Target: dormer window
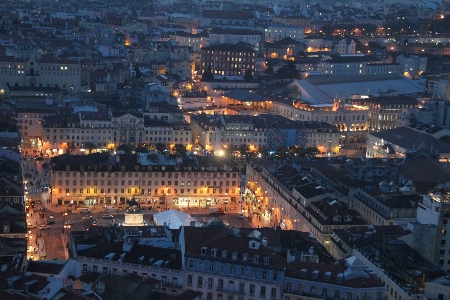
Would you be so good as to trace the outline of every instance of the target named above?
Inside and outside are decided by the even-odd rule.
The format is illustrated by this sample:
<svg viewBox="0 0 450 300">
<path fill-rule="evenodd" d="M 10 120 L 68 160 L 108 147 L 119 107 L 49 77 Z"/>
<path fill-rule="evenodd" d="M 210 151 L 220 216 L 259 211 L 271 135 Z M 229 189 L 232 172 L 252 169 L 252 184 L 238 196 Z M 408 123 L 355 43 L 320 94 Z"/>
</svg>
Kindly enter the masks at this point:
<svg viewBox="0 0 450 300">
<path fill-rule="evenodd" d="M 300 275 L 302 278 L 306 277 L 306 275 L 307 269 L 303 269 L 300 271 Z"/>
<path fill-rule="evenodd" d="M 270 259 L 270 257 L 265 257 L 264 260 L 264 265 L 269 265 Z"/>
<path fill-rule="evenodd" d="M 10 232 L 10 225 L 8 224 L 9 225 L 4 225 L 3 232 L 5 234 L 11 233 Z"/>
<path fill-rule="evenodd" d="M 320 271 L 316 270 L 312 272 L 312 279 L 317 279 L 319 274 L 319 272 Z"/>
<path fill-rule="evenodd" d="M 257 264 L 259 260 L 259 255 L 255 254 L 253 257 L 253 263 Z"/>
<path fill-rule="evenodd" d="M 337 281 L 338 283 L 342 283 L 343 281 L 343 273 L 339 273 L 337 276 Z"/>
<path fill-rule="evenodd" d="M 84 165 L 80 165 L 80 170 L 83 171 L 84 171 Z"/>
<path fill-rule="evenodd" d="M 70 171 L 70 165 L 66 165 L 66 171 Z"/>
<path fill-rule="evenodd" d="M 202 247 L 201 250 L 201 255 L 206 255 L 207 249 L 207 247 Z"/>
<path fill-rule="evenodd" d="M 232 260 L 237 260 L 238 252 L 236 251 L 235 250 L 232 254 Z"/>
<path fill-rule="evenodd" d="M 227 250 L 222 250 L 222 255 L 221 256 L 222 258 L 226 258 L 227 256 Z"/>
<path fill-rule="evenodd" d="M 331 272 L 326 272 L 324 275 L 324 280 L 327 282 L 331 281 L 330 280 Z"/>
<path fill-rule="evenodd" d="M 111 171 L 112 169 L 112 165 L 108 165 L 108 171 Z"/>
<path fill-rule="evenodd" d="M 217 253 L 217 249 L 215 248 L 211 250 L 211 256 L 216 257 Z"/>
</svg>

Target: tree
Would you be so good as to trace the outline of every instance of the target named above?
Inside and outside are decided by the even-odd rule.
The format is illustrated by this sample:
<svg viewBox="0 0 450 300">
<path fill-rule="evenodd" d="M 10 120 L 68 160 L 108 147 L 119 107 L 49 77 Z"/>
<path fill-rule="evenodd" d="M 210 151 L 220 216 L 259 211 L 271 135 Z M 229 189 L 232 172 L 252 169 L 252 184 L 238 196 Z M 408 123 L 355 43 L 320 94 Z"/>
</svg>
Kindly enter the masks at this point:
<svg viewBox="0 0 450 300">
<path fill-rule="evenodd" d="M 252 72 L 250 68 L 248 68 L 245 73 L 244 78 L 245 81 L 248 82 L 252 82 L 253 80 L 253 76 Z"/>
<path fill-rule="evenodd" d="M 309 147 L 305 149 L 305 155 L 308 157 L 314 157 L 319 154 L 319 149 L 316 147 Z"/>
<path fill-rule="evenodd" d="M 133 146 L 132 148 L 129 144 L 124 143 L 120 145 L 119 145 L 116 150 L 122 151 L 126 154 L 131 154 L 133 150 Z"/>
<path fill-rule="evenodd" d="M 88 150 L 89 153 L 91 153 L 94 148 L 95 150 L 96 146 L 93 142 L 87 142 L 84 144 L 84 148 Z"/>
<path fill-rule="evenodd" d="M 172 147 L 172 151 L 173 151 L 177 154 L 178 154 L 183 157 L 185 156 L 187 151 L 185 145 L 181 144 L 175 144 L 173 148 Z"/>
<path fill-rule="evenodd" d="M 242 156 L 246 155 L 247 151 L 249 151 L 249 146 L 248 146 L 245 144 L 241 144 L 238 149 L 241 155 L 244 155 Z"/>
<path fill-rule="evenodd" d="M 268 153 L 268 150 L 266 146 L 261 146 L 259 150 L 259 154 L 260 153 L 262 157 L 266 157 Z"/>
<path fill-rule="evenodd" d="M 212 81 L 214 80 L 214 76 L 211 69 L 211 66 L 207 66 L 209 67 L 203 72 L 202 77 L 202 81 Z"/>
<path fill-rule="evenodd" d="M 140 69 L 137 67 L 134 68 L 135 74 L 135 78 L 137 79 L 141 79 L 142 74 L 141 73 Z"/>
<path fill-rule="evenodd" d="M 294 62 L 289 60 L 286 65 L 280 68 L 275 74 L 277 78 L 281 79 L 285 79 L 298 78 L 299 76 L 299 72 L 296 68 L 296 66 Z"/>
<path fill-rule="evenodd" d="M 161 153 L 163 153 L 166 149 L 167 151 L 166 145 L 161 143 L 157 143 L 155 146 L 157 151 Z"/>
<path fill-rule="evenodd" d="M 148 152 L 148 148 L 144 145 L 146 144 L 142 144 L 140 145 L 134 150 L 138 153 L 146 153 Z"/>
</svg>

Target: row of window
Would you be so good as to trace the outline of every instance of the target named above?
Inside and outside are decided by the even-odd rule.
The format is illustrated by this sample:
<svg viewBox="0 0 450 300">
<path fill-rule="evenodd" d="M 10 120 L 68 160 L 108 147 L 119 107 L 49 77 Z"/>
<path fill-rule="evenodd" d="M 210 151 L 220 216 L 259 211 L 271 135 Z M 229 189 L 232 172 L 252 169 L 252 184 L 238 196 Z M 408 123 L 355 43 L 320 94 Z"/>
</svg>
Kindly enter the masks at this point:
<svg viewBox="0 0 450 300">
<path fill-rule="evenodd" d="M 137 177 L 146 178 L 144 177 L 151 178 L 166 178 L 164 177 L 172 178 L 173 175 L 175 179 L 179 177 L 185 178 L 187 173 L 187 178 L 198 178 L 199 176 L 202 178 L 210 178 L 211 174 L 209 173 L 200 173 L 200 174 L 196 172 L 192 173 L 176 172 L 172 174 L 172 172 L 161 172 L 163 173 L 155 172 L 141 173 L 133 172 L 129 172 L 125 173 L 121 172 L 115 172 L 113 176 L 107 172 L 99 172 L 101 173 L 93 172 L 88 172 L 84 173 L 79 173 L 79 177 L 84 177 L 86 173 L 86 177 L 104 177 L 107 173 L 106 177 L 132 177 L 139 178 Z M 237 173 L 230 173 L 216 173 L 212 174 L 213 178 L 220 178 L 218 179 L 227 178 L 237 178 Z M 64 174 L 66 177 L 78 177 L 78 174 L 75 172 L 66 172 L 58 171 L 57 176 L 61 178 Z M 206 185 L 211 186 L 211 181 L 206 181 Z M 214 186 L 218 186 L 216 181 L 212 181 Z M 196 186 L 197 185 L 197 181 L 193 181 L 193 185 Z M 200 185 L 203 186 L 204 185 L 204 181 L 201 181 Z M 92 167 L 88 165 L 88 169 L 92 169 Z M 188 181 L 186 185 L 190 185 L 190 181 Z M 94 166 L 94 171 L 97 167 L 98 170 L 98 166 Z M 184 185 L 184 181 L 182 181 L 182 185 Z M 80 170 L 84 170 L 84 167 Z M 70 168 L 70 165 L 67 166 Z M 100 174 L 100 176 L 97 175 Z"/>
<path fill-rule="evenodd" d="M 113 184 L 118 185 L 120 180 L 113 180 L 115 181 L 109 180 L 105 181 L 100 179 L 100 185 L 104 185 L 106 181 L 107 185 Z M 140 181 L 136 180 L 133 183 L 135 186 L 142 185 L 146 185 L 146 181 L 144 180 Z M 91 186 L 91 182 L 95 186 L 99 184 L 97 180 L 90 181 L 92 180 L 87 180 L 85 185 Z M 225 186 L 232 186 L 236 186 L 237 181 L 225 181 Z M 204 181 L 200 181 L 200 188 L 207 186 L 211 186 L 211 181 L 206 181 L 206 186 Z M 152 186 L 152 182 L 154 186 L 159 186 L 159 181 L 148 181 L 147 180 L 147 186 Z M 161 181 L 161 186 L 172 186 L 172 181 Z M 213 186 L 223 186 L 223 181 L 213 181 Z M 178 186 L 179 182 L 181 186 L 185 186 L 185 181 L 178 182 L 180 181 L 174 181 L 174 186 Z M 77 186 L 79 181 L 73 179 L 72 184 L 73 186 Z M 70 180 L 65 180 L 65 185 L 68 186 L 70 185 Z M 125 186 L 126 181 L 121 179 L 120 184 Z M 58 180 L 58 185 L 62 185 L 64 180 Z M 79 185 L 84 186 L 84 180 L 80 180 Z M 191 181 L 187 181 L 186 184 L 187 186 L 191 186 Z M 132 180 L 128 180 L 128 185 L 132 185 Z M 198 186 L 196 181 L 194 181 L 194 186 Z"/>
<path fill-rule="evenodd" d="M 146 193 L 144 188 L 128 188 L 126 194 L 149 195 L 172 195 L 172 189 L 168 188 L 158 189 L 147 189 Z M 225 191 L 226 194 L 238 194 L 239 189 L 192 189 L 193 193 L 197 194 L 214 194 L 218 193 L 223 195 Z M 71 192 L 69 188 L 65 188 L 65 194 L 85 194 L 98 194 L 99 189 L 95 188 L 87 188 L 85 189 L 81 188 L 79 189 L 73 188 Z M 181 188 L 179 192 L 177 188 L 173 190 L 173 195 L 184 194 L 191 195 L 191 189 L 182 189 Z M 120 189 L 120 194 L 125 194 L 125 189 L 123 188 L 119 189 L 113 188 L 114 194 L 118 194 Z M 109 195 L 113 189 L 108 188 L 109 189 L 100 189 L 100 194 L 108 193 Z M 63 189 L 59 188 L 57 191 L 58 194 L 63 194 Z M 18 203 L 19 201 L 15 201 L 13 202 Z"/>
<path fill-rule="evenodd" d="M 235 282 L 234 280 L 230 280 L 226 281 L 222 279 L 216 279 L 211 277 L 207 278 L 205 283 L 203 276 L 197 276 L 195 284 L 196 288 L 202 288 L 205 286 L 209 289 L 213 289 L 215 288 L 220 291 L 221 290 L 233 293 L 237 292 L 242 293 L 246 293 L 247 290 L 250 296 L 259 296 L 259 298 L 265 298 L 269 296 L 273 298 L 277 297 L 278 293 L 278 289 L 274 287 L 270 288 L 270 294 L 267 293 L 268 287 L 264 286 L 260 286 L 258 292 L 255 284 L 249 284 L 246 282 Z M 193 275 L 188 274 L 187 279 L 187 286 L 194 286 L 194 282 Z M 209 294 L 212 298 L 212 294 L 208 293 L 206 298 L 209 299 Z"/>
</svg>

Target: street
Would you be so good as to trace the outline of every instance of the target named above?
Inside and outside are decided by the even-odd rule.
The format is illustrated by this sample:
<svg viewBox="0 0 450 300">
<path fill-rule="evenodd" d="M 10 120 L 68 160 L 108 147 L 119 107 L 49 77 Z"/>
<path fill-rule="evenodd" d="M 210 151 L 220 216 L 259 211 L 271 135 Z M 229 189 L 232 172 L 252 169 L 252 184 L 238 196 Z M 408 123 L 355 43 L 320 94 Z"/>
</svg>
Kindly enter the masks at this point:
<svg viewBox="0 0 450 300">
<path fill-rule="evenodd" d="M 75 210 L 66 214 L 61 213 L 68 208 L 64 206 L 58 207 L 50 202 L 50 196 L 51 191 L 48 187 L 50 186 L 49 169 L 44 166 L 48 164 L 49 159 L 37 160 L 29 159 L 23 161 L 24 184 L 26 188 L 27 204 L 29 204 L 33 201 L 36 204 L 34 209 L 30 207 L 27 212 L 27 224 L 36 226 L 36 228 L 28 229 L 29 245 L 29 250 L 28 257 L 33 256 L 33 259 L 68 259 L 67 244 L 67 236 L 68 231 L 83 231 L 87 230 L 91 227 L 94 220 L 98 223 L 98 226 L 108 227 L 116 222 L 120 224 L 124 222 L 124 211 L 118 211 L 112 214 L 115 219 L 103 219 L 100 213 L 104 212 L 104 208 L 98 205 L 96 209 L 91 207 L 91 213 L 87 214 Z M 208 208 L 192 208 L 181 210 L 194 217 L 200 222 L 204 223 L 213 217 L 217 217 L 228 222 L 230 226 L 247 228 L 252 227 L 258 228 L 272 226 L 269 218 L 262 215 L 254 214 L 249 218 L 242 218 L 238 217 L 239 206 L 227 205 L 225 215 L 212 215 Z M 144 221 L 151 225 L 152 215 L 150 211 L 143 210 L 144 215 Z M 49 229 L 37 229 L 47 220 L 53 221 Z M 93 219 L 83 220 L 82 216 L 91 215 Z M 70 220 L 74 222 L 70 226 L 64 226 L 65 222 Z M 46 210 L 40 214 L 42 208 Z M 51 214 L 54 218 L 49 218 Z"/>
</svg>

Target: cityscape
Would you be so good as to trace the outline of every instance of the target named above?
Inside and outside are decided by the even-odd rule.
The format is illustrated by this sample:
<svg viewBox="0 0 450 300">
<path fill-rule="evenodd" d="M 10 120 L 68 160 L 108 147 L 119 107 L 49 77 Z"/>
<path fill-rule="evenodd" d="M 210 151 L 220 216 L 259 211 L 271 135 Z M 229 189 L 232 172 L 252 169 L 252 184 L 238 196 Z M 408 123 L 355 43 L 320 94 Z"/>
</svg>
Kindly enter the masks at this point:
<svg viewBox="0 0 450 300">
<path fill-rule="evenodd" d="M 0 300 L 100 300 L 450 300 L 450 0 L 280 0 L 276 1 L 140 0 L 4 0 L 0 6 Z"/>
</svg>

